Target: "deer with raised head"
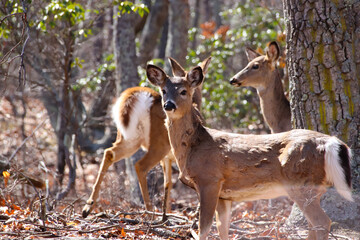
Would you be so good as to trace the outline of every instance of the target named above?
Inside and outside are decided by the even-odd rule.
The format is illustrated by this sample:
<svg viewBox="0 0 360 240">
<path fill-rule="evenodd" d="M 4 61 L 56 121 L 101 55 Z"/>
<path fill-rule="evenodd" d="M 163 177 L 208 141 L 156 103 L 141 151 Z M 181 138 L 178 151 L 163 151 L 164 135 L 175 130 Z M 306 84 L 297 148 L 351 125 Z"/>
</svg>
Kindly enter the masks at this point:
<svg viewBox="0 0 360 240">
<path fill-rule="evenodd" d="M 170 197 L 170 191 L 172 187 L 171 176 L 171 160 L 173 156 L 171 152 L 167 130 L 165 127 L 165 114 L 162 108 L 160 94 L 150 88 L 142 87 L 135 87 L 125 90 L 117 100 L 112 110 L 113 116 L 117 129 L 117 138 L 113 146 L 105 150 L 96 181 L 93 186 L 93 190 L 82 211 L 82 216 L 87 217 L 94 207 L 99 194 L 101 183 L 109 167 L 114 163 L 131 156 L 141 147 L 147 151 L 144 156 L 140 160 L 136 162 L 135 167 L 138 178 L 143 199 L 147 210 L 152 210 L 152 206 L 150 201 L 146 177 L 148 172 L 157 164 L 160 162 L 164 173 L 164 185 L 163 220 L 166 216 L 166 212 L 169 211 Z M 173 75 L 180 77 L 184 77 L 184 69 L 174 59 L 170 59 Z M 201 86 L 194 90 L 193 102 L 198 109 L 201 105 Z M 211 56 L 200 63 L 200 68 L 206 73 L 211 59 Z"/>
<path fill-rule="evenodd" d="M 347 145 L 337 138 L 313 131 L 300 129 L 282 133 L 263 135 L 246 135 L 224 132 L 204 127 L 198 111 L 192 104 L 192 100 L 195 89 L 203 82 L 204 74 L 201 67 L 194 67 L 182 77 L 168 77 L 160 67 L 152 65 L 147 65 L 147 77 L 150 82 L 161 89 L 162 105 L 166 115 L 166 127 L 168 131 L 171 147 L 180 171 L 179 178 L 182 182 L 195 189 L 200 197 L 199 239 L 205 239 L 211 227 L 215 212 L 218 231 L 221 239 L 228 239 L 228 234 L 232 201 L 247 201 L 273 198 L 285 195 L 298 204 L 310 224 L 309 239 L 327 239 L 330 228 L 330 220 L 320 206 L 320 197 L 326 190 L 328 186 L 334 185 L 338 192 L 346 199 L 352 200 L 351 191 L 351 175 L 350 166 L 351 152 Z"/>
<path fill-rule="evenodd" d="M 235 76 L 231 78 L 230 83 L 235 86 L 240 86 L 244 87 L 249 86 L 256 88 L 260 101 L 261 108 L 265 121 L 270 128 L 272 133 L 277 133 L 291 130 L 291 114 L 289 102 L 284 94 L 284 92 L 279 71 L 276 67 L 276 62 L 280 55 L 280 49 L 276 41 L 269 43 L 268 48 L 265 55 L 262 55 L 250 48 L 246 48 L 246 54 L 249 61 L 246 67 L 236 74 Z"/>
</svg>

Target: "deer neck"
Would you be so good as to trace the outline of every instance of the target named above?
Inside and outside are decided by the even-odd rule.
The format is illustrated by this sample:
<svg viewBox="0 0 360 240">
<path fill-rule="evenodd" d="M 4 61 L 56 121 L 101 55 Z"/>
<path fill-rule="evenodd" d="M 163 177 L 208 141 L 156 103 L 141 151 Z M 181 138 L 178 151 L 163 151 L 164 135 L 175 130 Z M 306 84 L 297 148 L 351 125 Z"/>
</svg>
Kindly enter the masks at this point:
<svg viewBox="0 0 360 240">
<path fill-rule="evenodd" d="M 177 164 L 180 170 L 180 175 L 186 175 L 186 165 L 188 160 L 188 156 L 191 150 L 191 148 L 196 142 L 197 136 L 202 125 L 201 116 L 198 110 L 194 107 L 192 107 L 191 110 L 182 117 L 178 119 L 172 119 L 167 117 L 166 121 L 166 125 L 168 132 L 172 151 L 176 159 Z"/>
<path fill-rule="evenodd" d="M 285 96 L 280 77 L 277 68 L 271 75 L 269 81 L 267 81 L 268 85 L 264 88 L 259 89 L 257 90 L 260 100 L 261 109 L 265 120 L 273 133 L 281 132 L 286 131 L 291 129 L 291 120 L 290 107 L 289 102 Z"/>
</svg>

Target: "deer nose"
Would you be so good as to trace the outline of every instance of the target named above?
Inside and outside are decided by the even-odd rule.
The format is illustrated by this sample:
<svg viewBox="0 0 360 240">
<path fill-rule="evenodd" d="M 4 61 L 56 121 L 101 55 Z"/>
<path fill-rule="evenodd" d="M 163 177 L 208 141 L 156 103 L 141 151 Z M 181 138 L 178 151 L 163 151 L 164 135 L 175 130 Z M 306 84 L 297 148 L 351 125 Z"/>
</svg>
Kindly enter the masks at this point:
<svg viewBox="0 0 360 240">
<path fill-rule="evenodd" d="M 240 86 L 241 84 L 241 82 L 240 84 L 234 76 L 230 81 L 231 86 L 232 85 L 235 85 Z"/>
<path fill-rule="evenodd" d="M 231 86 L 232 85 L 236 84 L 236 79 L 234 78 L 233 77 L 230 81 Z"/>
<path fill-rule="evenodd" d="M 165 101 L 164 108 L 167 112 L 168 111 L 176 110 L 176 106 L 173 102 L 169 101 L 167 101 L 166 103 Z"/>
</svg>

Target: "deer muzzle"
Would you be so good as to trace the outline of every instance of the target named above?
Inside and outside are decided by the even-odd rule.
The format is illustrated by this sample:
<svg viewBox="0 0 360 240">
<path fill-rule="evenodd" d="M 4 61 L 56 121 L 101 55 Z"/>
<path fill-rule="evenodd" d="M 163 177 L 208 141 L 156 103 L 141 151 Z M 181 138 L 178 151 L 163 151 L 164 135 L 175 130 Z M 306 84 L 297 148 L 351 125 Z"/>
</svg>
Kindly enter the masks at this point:
<svg viewBox="0 0 360 240">
<path fill-rule="evenodd" d="M 176 110 L 176 105 L 171 101 L 166 101 L 164 104 L 164 108 L 167 112 L 168 111 Z"/>
<path fill-rule="evenodd" d="M 241 82 L 237 82 L 239 81 L 234 77 L 230 80 L 230 84 L 233 85 L 237 86 L 241 86 Z"/>
</svg>

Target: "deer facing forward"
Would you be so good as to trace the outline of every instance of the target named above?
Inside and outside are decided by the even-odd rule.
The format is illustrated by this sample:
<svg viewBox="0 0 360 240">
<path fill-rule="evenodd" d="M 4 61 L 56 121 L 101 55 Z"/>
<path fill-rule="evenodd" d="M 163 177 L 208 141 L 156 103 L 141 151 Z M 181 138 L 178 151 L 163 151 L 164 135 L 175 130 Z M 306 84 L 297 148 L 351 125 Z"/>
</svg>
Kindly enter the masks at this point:
<svg viewBox="0 0 360 240">
<path fill-rule="evenodd" d="M 96 201 L 99 195 L 101 183 L 109 167 L 114 163 L 131 156 L 142 147 L 143 149 L 147 150 L 143 158 L 136 162 L 135 167 L 145 205 L 147 210 L 151 210 L 152 206 L 150 201 L 147 183 L 147 174 L 154 166 L 160 162 L 164 173 L 164 190 L 165 192 L 163 206 L 163 221 L 166 217 L 166 213 L 170 208 L 170 191 L 172 187 L 171 176 L 171 163 L 173 156 L 171 152 L 167 130 L 164 125 L 165 115 L 162 109 L 160 94 L 150 88 L 142 87 L 134 87 L 125 90 L 117 100 L 113 108 L 113 118 L 116 124 L 118 132 L 116 141 L 112 147 L 106 149 L 98 172 L 97 178 L 93 186 L 93 190 L 82 211 L 82 216 L 86 218 L 96 205 Z M 173 59 L 170 60 L 172 71 L 174 76 L 184 77 L 186 73 L 184 69 Z M 195 91 L 193 98 L 193 102 L 199 109 L 201 104 L 201 85 Z M 211 60 L 211 56 L 200 63 L 202 70 L 206 72 Z"/>
<path fill-rule="evenodd" d="M 166 122 L 171 148 L 180 171 L 179 179 L 183 182 L 197 191 L 200 201 L 199 239 L 205 239 L 210 229 L 215 212 L 218 231 L 221 239 L 228 239 L 228 233 L 230 221 L 231 202 L 273 198 L 285 195 L 298 204 L 312 227 L 309 233 L 309 239 L 327 239 L 330 228 L 330 220 L 320 206 L 320 198 L 328 186 L 334 185 L 339 193 L 348 200 L 352 200 L 351 191 L 351 180 L 350 165 L 351 151 L 345 144 L 335 137 L 308 130 L 294 130 L 287 132 L 269 135 L 245 135 L 228 133 L 204 127 L 198 111 L 192 104 L 193 92 L 203 81 L 204 76 L 201 67 L 194 67 L 182 77 L 168 77 L 162 69 L 153 65 L 147 65 L 147 75 L 150 82 L 161 89 L 162 104 L 166 114 Z"/>
</svg>

